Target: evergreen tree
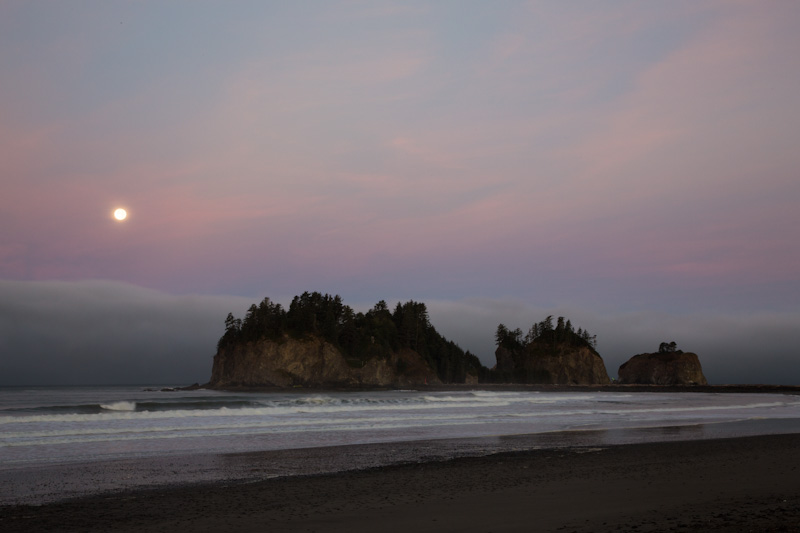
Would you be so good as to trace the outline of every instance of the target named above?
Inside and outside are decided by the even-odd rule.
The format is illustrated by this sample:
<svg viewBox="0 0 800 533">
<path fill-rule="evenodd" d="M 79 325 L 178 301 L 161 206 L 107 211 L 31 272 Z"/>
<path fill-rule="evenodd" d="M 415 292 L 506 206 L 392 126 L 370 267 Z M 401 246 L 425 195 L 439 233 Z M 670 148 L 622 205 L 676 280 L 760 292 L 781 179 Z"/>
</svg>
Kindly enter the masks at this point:
<svg viewBox="0 0 800 533">
<path fill-rule="evenodd" d="M 454 343 L 441 336 L 431 324 L 425 303 L 412 301 L 401 303 L 391 313 L 385 301 L 381 300 L 368 313 L 355 313 L 350 307 L 343 304 L 341 297 L 317 292 L 305 292 L 293 298 L 288 310 L 266 298 L 257 306 L 252 304 L 246 312 L 244 321 L 237 319 L 230 312 L 225 321 L 226 330 L 218 343 L 218 350 L 237 343 L 258 341 L 264 339 L 282 343 L 289 336 L 297 338 L 318 337 L 336 346 L 350 365 L 363 366 L 367 360 L 376 357 L 388 358 L 402 348 L 413 350 L 422 356 L 443 382 L 464 382 L 467 374 L 486 376 L 488 371 L 474 355 L 464 352 Z M 522 336 L 518 329 L 511 333 L 512 338 Z M 397 371 L 405 370 L 405 364 L 398 364 Z"/>
</svg>

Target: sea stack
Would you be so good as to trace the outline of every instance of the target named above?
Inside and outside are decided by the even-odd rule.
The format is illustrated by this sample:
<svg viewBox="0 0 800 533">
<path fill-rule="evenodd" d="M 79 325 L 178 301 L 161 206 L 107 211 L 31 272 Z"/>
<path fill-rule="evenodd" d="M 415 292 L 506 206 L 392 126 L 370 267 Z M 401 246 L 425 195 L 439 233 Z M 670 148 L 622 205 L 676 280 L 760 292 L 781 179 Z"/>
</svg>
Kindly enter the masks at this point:
<svg viewBox="0 0 800 533">
<path fill-rule="evenodd" d="M 410 387 L 448 383 L 477 383 L 479 374 L 485 370 L 476 356 L 462 350 L 454 343 L 441 336 L 430 323 L 425 305 L 419 302 L 398 303 L 393 313 L 382 300 L 366 313 L 358 313 L 342 303 L 341 296 L 306 292 L 294 298 L 288 310 L 266 298 L 258 305 L 251 305 L 244 319 L 237 319 L 230 313 L 225 321 L 225 332 L 218 342 L 209 388 L 325 388 Z"/>
<path fill-rule="evenodd" d="M 441 383 L 435 371 L 417 354 L 409 350 L 401 350 L 386 357 L 375 357 L 358 364 L 349 364 L 338 348 L 320 338 L 293 339 L 288 337 L 279 341 L 265 339 L 222 347 L 214 357 L 210 386 L 214 388 L 303 387 L 315 388 L 413 386 Z"/>
<path fill-rule="evenodd" d="M 638 354 L 621 365 L 618 371 L 619 383 L 624 384 L 679 385 L 707 385 L 698 356 L 694 353 L 677 350 L 674 342 L 670 343 L 662 343 L 658 352 Z"/>
<path fill-rule="evenodd" d="M 609 384 L 610 380 L 602 358 L 595 349 L 595 338 L 582 329 L 575 331 L 569 320 L 559 317 L 554 327 L 551 316 L 543 321 L 533 325 L 524 339 L 519 329 L 511 331 L 501 324 L 498 328 L 496 338 L 498 345 L 495 354 L 497 362 L 495 370 L 504 380 L 516 383 L 582 385 Z"/>
</svg>

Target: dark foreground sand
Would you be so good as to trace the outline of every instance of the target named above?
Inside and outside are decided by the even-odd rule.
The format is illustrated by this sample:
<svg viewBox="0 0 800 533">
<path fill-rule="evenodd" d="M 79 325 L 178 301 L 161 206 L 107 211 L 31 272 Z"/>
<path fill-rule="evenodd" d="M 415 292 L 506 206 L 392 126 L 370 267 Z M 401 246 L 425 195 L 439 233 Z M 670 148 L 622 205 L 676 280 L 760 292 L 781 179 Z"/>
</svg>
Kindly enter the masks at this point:
<svg viewBox="0 0 800 533">
<path fill-rule="evenodd" d="M 602 448 L 577 448 L 507 453 L 494 456 L 398 466 L 329 475 L 276 479 L 246 484 L 189 486 L 122 493 L 40 506 L 0 506 L 0 531 L 183 531 L 334 531 L 470 531 L 481 532 L 540 531 L 590 532 L 607 531 L 800 531 L 800 435 L 778 435 L 715 440 L 625 445 Z"/>
</svg>

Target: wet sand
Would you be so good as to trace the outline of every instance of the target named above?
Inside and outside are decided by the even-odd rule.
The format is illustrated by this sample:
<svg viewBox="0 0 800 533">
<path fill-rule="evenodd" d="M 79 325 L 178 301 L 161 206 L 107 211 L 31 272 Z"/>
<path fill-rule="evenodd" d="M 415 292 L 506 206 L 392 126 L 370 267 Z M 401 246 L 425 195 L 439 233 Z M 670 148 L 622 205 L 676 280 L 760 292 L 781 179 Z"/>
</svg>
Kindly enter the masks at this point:
<svg viewBox="0 0 800 533">
<path fill-rule="evenodd" d="M 324 475 L 280 478 L 256 482 L 191 485 L 115 493 L 38 506 L 0 506 L 0 530 L 5 532 L 26 531 L 415 531 L 579 531 L 800 531 L 800 434 L 739 438 L 526 451 L 386 467 Z"/>
</svg>

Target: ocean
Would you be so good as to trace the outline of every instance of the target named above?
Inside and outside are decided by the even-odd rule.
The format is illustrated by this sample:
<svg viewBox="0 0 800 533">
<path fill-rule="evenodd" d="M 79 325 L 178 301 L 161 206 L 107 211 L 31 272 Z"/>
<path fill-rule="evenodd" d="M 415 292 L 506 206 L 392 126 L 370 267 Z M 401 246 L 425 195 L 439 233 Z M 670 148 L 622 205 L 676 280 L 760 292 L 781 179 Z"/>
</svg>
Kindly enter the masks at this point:
<svg viewBox="0 0 800 533">
<path fill-rule="evenodd" d="M 239 393 L 207 390 L 185 391 L 143 387 L 36 387 L 0 388 L 0 503 L 39 503 L 100 492 L 176 483 L 249 481 L 278 476 L 329 472 L 391 464 L 546 447 L 573 446 L 601 446 L 633 442 L 697 439 L 778 433 L 800 432 L 800 396 L 779 394 L 619 392 L 569 392 L 470 390 L 439 392 L 418 391 Z"/>
</svg>

